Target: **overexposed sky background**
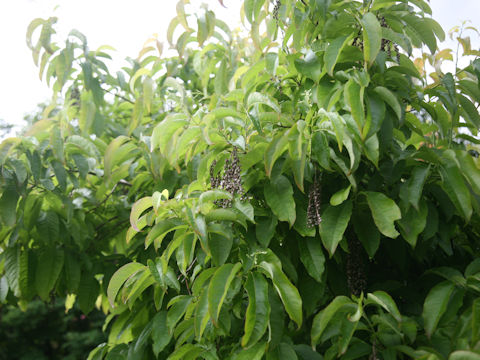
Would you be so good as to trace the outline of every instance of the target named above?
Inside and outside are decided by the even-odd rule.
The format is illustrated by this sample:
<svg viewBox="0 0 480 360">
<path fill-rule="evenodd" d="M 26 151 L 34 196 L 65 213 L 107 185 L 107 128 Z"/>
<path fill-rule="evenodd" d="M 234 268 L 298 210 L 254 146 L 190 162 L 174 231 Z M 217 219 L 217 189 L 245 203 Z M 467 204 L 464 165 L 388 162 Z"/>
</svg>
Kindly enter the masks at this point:
<svg viewBox="0 0 480 360">
<path fill-rule="evenodd" d="M 87 35 L 90 49 L 95 49 L 101 45 L 112 45 L 117 51 L 112 55 L 117 62 L 128 56 L 136 57 L 144 42 L 157 32 L 160 42 L 164 40 L 166 47 L 166 30 L 170 21 L 175 15 L 176 0 L 10 0 L 0 0 L 0 44 L 1 48 L 0 65 L 0 118 L 9 123 L 21 125 L 24 115 L 35 110 L 37 104 L 50 98 L 50 91 L 46 85 L 40 81 L 37 69 L 33 62 L 30 50 L 26 46 L 25 37 L 27 26 L 33 18 L 55 16 L 59 18 L 56 28 L 62 39 L 74 28 Z M 471 25 L 480 28 L 480 0 L 431 0 L 430 4 L 433 10 L 433 18 L 439 22 L 446 32 L 456 25 L 460 25 L 463 20 L 471 20 Z M 207 3 L 215 12 L 217 17 L 227 22 L 232 29 L 238 22 L 240 0 L 223 0 L 226 8 L 222 8 L 216 0 L 191 0 L 191 3 Z M 472 37 L 472 48 L 479 49 L 479 38 Z"/>
</svg>

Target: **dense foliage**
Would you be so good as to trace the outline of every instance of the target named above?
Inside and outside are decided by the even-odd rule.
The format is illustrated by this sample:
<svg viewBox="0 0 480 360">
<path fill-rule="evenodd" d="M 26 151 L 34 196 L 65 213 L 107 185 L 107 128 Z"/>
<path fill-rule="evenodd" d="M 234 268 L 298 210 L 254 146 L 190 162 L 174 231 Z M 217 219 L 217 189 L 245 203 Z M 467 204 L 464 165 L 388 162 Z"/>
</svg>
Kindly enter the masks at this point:
<svg viewBox="0 0 480 360">
<path fill-rule="evenodd" d="M 106 340 L 101 328 L 105 317 L 103 313 L 97 310 L 92 311 L 87 317 L 74 307 L 66 313 L 64 303 L 61 298 L 53 303 L 46 303 L 37 298 L 31 302 L 22 310 L 12 305 L 2 306 L 0 310 L 0 349 L 1 347 L 0 360 L 70 360 L 85 359 L 91 350 L 101 342 Z"/>
<path fill-rule="evenodd" d="M 55 37 L 55 18 L 33 20 L 26 37 L 41 75 L 52 86 L 54 99 L 23 137 L 6 139 L 0 146 L 1 183 L 0 214 L 2 224 L 0 300 L 24 308 L 31 300 L 67 296 L 67 309 L 75 302 L 86 314 L 96 306 L 108 314 L 104 326 L 109 339 L 90 354 L 90 359 L 344 359 L 367 358 L 480 359 L 480 233 L 480 175 L 477 156 L 480 90 L 480 65 L 467 37 L 459 36 L 465 55 L 473 58 L 466 68 L 443 73 L 442 62 L 452 60 L 452 51 L 438 49 L 437 43 L 446 37 L 425 0 L 317 0 L 245 0 L 241 14 L 249 35 L 232 30 L 205 7 L 193 12 L 187 0 L 179 2 L 167 36 L 176 56 L 162 57 L 162 46 L 155 38 L 147 42 L 142 51 L 115 75 L 108 70 L 109 47 L 90 50 L 84 36 L 74 29 L 63 43 Z M 413 49 L 426 49 L 426 53 L 414 61 Z"/>
</svg>

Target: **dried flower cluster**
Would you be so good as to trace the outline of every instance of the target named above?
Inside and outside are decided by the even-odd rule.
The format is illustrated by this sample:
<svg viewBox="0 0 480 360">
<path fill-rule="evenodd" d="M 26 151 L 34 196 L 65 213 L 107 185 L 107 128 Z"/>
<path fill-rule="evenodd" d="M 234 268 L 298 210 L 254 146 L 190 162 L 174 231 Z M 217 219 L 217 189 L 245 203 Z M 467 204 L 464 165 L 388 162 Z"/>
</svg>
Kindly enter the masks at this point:
<svg viewBox="0 0 480 360">
<path fill-rule="evenodd" d="M 215 177 L 214 169 L 216 165 L 216 160 L 213 161 L 210 168 L 210 182 L 212 188 L 218 188 L 227 191 L 234 196 L 240 193 L 242 200 L 245 196 L 240 174 L 241 170 L 236 147 L 234 147 L 230 158 L 226 160 L 224 167 L 223 176 L 219 174 Z M 232 200 L 226 199 L 215 201 L 215 204 L 224 208 L 231 207 L 232 203 Z"/>
<path fill-rule="evenodd" d="M 395 53 L 397 63 L 398 62 L 400 61 L 400 54 L 399 50 L 398 45 L 394 43 L 390 40 L 383 38 L 382 37 L 381 44 L 381 50 L 387 53 L 388 57 L 392 59 L 392 47 Z M 362 52 L 364 47 L 363 40 L 361 40 L 361 32 L 360 30 L 358 34 L 354 39 L 352 45 L 358 47 Z M 388 24 L 386 23 L 385 19 L 382 15 L 379 19 L 381 27 L 385 28 L 389 28 Z"/>
<path fill-rule="evenodd" d="M 280 0 L 276 0 L 273 10 L 272 15 L 273 13 L 273 17 L 278 23 L 278 15 L 281 4 L 281 2 Z"/>
<path fill-rule="evenodd" d="M 322 220 L 320 215 L 321 197 L 321 191 L 320 182 L 315 172 L 314 181 L 309 191 L 309 197 L 307 213 L 307 225 L 310 227 L 318 226 Z"/>
<path fill-rule="evenodd" d="M 356 237 L 349 237 L 348 242 L 348 246 L 349 252 L 347 255 L 346 271 L 347 277 L 347 282 L 350 292 L 354 295 L 359 296 L 361 292 L 365 290 L 366 286 L 366 282 L 365 265 L 363 255 L 363 249 L 361 244 Z"/>
<path fill-rule="evenodd" d="M 382 38 L 381 45 L 381 50 L 385 52 L 387 52 L 389 58 L 393 57 L 391 52 L 393 46 L 396 56 L 396 61 L 398 62 L 400 61 L 399 50 L 397 44 L 391 42 L 390 40 Z M 381 27 L 386 28 L 388 28 L 388 24 L 386 22 L 384 17 L 383 16 L 379 18 Z"/>
</svg>

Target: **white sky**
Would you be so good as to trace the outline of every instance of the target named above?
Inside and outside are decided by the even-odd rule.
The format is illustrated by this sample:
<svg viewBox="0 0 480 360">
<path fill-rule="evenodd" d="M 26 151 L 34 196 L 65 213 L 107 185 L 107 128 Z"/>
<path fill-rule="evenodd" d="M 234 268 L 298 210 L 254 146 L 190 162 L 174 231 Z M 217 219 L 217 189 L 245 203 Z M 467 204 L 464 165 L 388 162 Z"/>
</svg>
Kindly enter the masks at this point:
<svg viewBox="0 0 480 360">
<path fill-rule="evenodd" d="M 116 48 L 117 52 L 111 55 L 117 60 L 122 60 L 127 56 L 136 57 L 144 42 L 157 32 L 160 40 L 164 39 L 168 23 L 175 15 L 176 0 L 16 0 L 0 0 L 0 42 L 1 46 L 0 67 L 0 118 L 9 123 L 21 124 L 24 115 L 35 110 L 37 103 L 50 99 L 50 89 L 38 79 L 38 70 L 33 63 L 30 50 L 26 47 L 25 34 L 29 22 L 36 17 L 58 16 L 59 20 L 56 28 L 63 40 L 70 30 L 75 28 L 87 36 L 90 48 L 94 49 L 101 45 L 107 44 Z M 472 20 L 472 25 L 480 29 L 480 0 L 430 0 L 433 16 L 446 31 L 465 20 Z M 240 0 L 224 0 L 227 9 L 222 8 L 216 0 L 204 0 L 219 18 L 227 22 L 231 28 L 237 25 Z M 471 45 L 478 50 L 478 37 Z M 191 0 L 192 3 L 201 3 L 201 0 Z"/>
</svg>

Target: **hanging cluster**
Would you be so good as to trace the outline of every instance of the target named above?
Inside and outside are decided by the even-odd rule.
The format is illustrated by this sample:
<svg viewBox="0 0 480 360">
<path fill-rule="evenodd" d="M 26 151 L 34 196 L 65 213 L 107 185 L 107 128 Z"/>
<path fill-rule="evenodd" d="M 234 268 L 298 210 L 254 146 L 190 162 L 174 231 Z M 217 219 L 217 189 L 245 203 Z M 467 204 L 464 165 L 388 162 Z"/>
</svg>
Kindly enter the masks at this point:
<svg viewBox="0 0 480 360">
<path fill-rule="evenodd" d="M 382 38 L 381 43 L 381 50 L 387 53 L 388 57 L 392 59 L 392 48 L 395 53 L 396 61 L 399 62 L 400 60 L 400 54 L 399 50 L 398 45 L 394 43 L 390 40 Z M 354 39 L 352 45 L 358 47 L 362 52 L 364 47 L 363 41 L 361 38 L 361 31 L 359 31 L 357 35 Z M 380 16 L 378 19 L 382 28 L 389 28 L 384 17 Z"/>
<path fill-rule="evenodd" d="M 396 56 L 396 61 L 398 62 L 400 61 L 399 50 L 397 44 L 393 43 L 390 40 L 382 38 L 381 45 L 381 50 L 387 53 L 388 57 L 392 59 L 392 47 L 395 52 Z M 388 24 L 386 23 L 385 19 L 382 15 L 379 19 L 381 27 L 384 28 L 388 28 Z"/>
<path fill-rule="evenodd" d="M 322 220 L 320 214 L 321 196 L 321 192 L 320 179 L 317 178 L 317 174 L 315 172 L 314 181 L 309 191 L 309 197 L 307 213 L 307 225 L 310 227 L 314 227 L 319 225 Z"/>
<path fill-rule="evenodd" d="M 272 15 L 273 13 L 273 17 L 277 22 L 278 24 L 278 18 L 279 10 L 281 5 L 281 1 L 280 0 L 276 0 L 273 10 Z"/>
<path fill-rule="evenodd" d="M 242 200 L 245 196 L 240 174 L 241 170 L 236 147 L 234 147 L 232 152 L 230 158 L 226 160 L 224 167 L 223 176 L 218 175 L 216 176 L 214 171 L 216 164 L 216 160 L 213 161 L 210 168 L 210 179 L 211 187 L 221 189 L 227 191 L 233 196 L 240 193 Z M 228 199 L 224 199 L 222 200 L 217 200 L 215 204 L 224 208 L 231 207 L 233 201 Z"/>
<path fill-rule="evenodd" d="M 346 271 L 348 287 L 352 295 L 358 296 L 365 290 L 366 286 L 366 282 L 365 265 L 363 257 L 363 249 L 361 244 L 357 238 L 349 236 L 348 241 L 348 247 L 349 251 L 347 255 Z"/>
</svg>

